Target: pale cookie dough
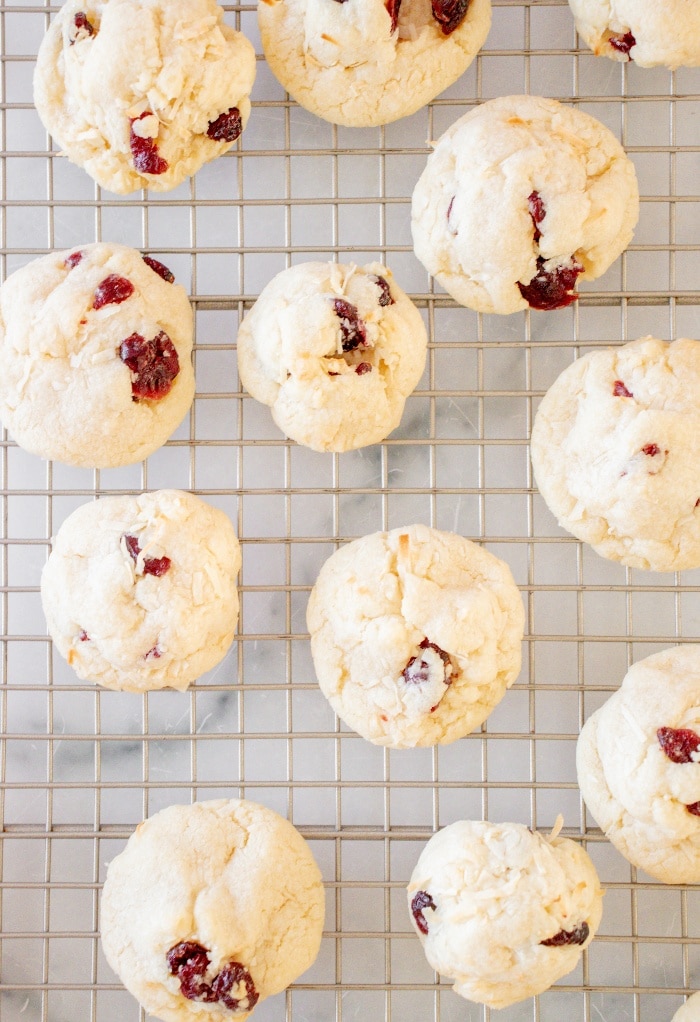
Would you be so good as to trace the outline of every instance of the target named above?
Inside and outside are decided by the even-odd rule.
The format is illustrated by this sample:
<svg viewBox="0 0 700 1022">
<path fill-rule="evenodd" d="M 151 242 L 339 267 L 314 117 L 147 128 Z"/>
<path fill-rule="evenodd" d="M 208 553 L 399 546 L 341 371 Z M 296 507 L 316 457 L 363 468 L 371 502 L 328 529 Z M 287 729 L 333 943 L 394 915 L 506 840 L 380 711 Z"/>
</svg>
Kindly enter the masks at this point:
<svg viewBox="0 0 700 1022">
<path fill-rule="evenodd" d="M 700 567 L 700 341 L 681 339 L 669 343 L 647 337 L 618 348 L 592 352 L 574 362 L 556 379 L 539 406 L 531 438 L 531 454 L 536 480 L 543 498 L 561 526 L 594 547 L 598 554 L 629 566 L 658 571 L 673 571 Z"/>
<path fill-rule="evenodd" d="M 258 20 L 266 59 L 277 79 L 298 103 L 313 113 L 333 123 L 350 126 L 370 126 L 388 123 L 419 110 L 462 75 L 486 39 L 491 21 L 491 0 L 288 0 L 258 0 Z"/>
<path fill-rule="evenodd" d="M 602 893 L 595 868 L 588 854 L 576 842 L 558 835 L 562 817 L 549 838 L 518 824 L 459 821 L 434 834 L 423 850 L 408 886 L 409 911 L 429 963 L 438 973 L 455 979 L 453 990 L 462 997 L 499 1009 L 547 990 L 555 981 L 573 970 L 598 928 L 602 912 Z"/>
<path fill-rule="evenodd" d="M 673 1016 L 672 1022 L 700 1022 L 700 991 L 691 996 L 677 1012 Z"/>
<path fill-rule="evenodd" d="M 275 424 L 290 438 L 317 451 L 347 451 L 380 442 L 399 424 L 406 400 L 420 380 L 426 362 L 427 336 L 421 315 L 385 266 L 375 262 L 364 267 L 309 261 L 282 271 L 268 284 L 240 326 L 237 343 L 240 380 L 252 396 L 270 407 Z"/>
<path fill-rule="evenodd" d="M 250 112 L 249 96 L 255 76 L 255 51 L 246 38 L 223 22 L 223 11 L 214 0 L 67 0 L 52 22 L 39 50 L 34 80 L 34 99 L 41 121 L 71 161 L 84 168 L 97 183 L 113 192 L 126 193 L 143 187 L 159 191 L 172 189 L 209 161 L 229 150 L 244 128 Z"/>
<path fill-rule="evenodd" d="M 77 466 L 105 468 L 129 464 L 144 459 L 165 443 L 187 413 L 195 393 L 192 360 L 193 315 L 186 293 L 163 264 L 122 245 L 97 243 L 40 257 L 10 276 L 0 288 L 0 418 L 18 445 L 35 454 Z"/>
<path fill-rule="evenodd" d="M 239 605 L 235 580 L 241 565 L 240 547 L 228 516 L 191 494 L 175 490 L 162 490 L 134 496 L 112 496 L 81 506 L 69 516 L 58 531 L 42 575 L 41 596 L 49 631 L 58 650 L 80 677 L 113 689 L 140 691 L 170 687 L 182 690 L 223 658 L 233 640 Z"/>
<path fill-rule="evenodd" d="M 682 66 L 700 66 L 700 7 L 696 0 L 664 0 L 663 4 L 655 0 L 569 0 L 579 35 L 596 55 L 603 55 L 619 61 L 631 60 L 643 67 L 665 65 L 672 69 Z"/>
<path fill-rule="evenodd" d="M 308 601 L 307 616 L 314 665 L 321 689 L 340 718 L 363 737 L 376 744 L 399 748 L 449 743 L 474 731 L 486 718 L 519 674 L 524 623 L 523 603 L 508 566 L 485 549 L 458 535 L 416 525 L 363 537 L 340 548 L 324 564 Z"/>
<path fill-rule="evenodd" d="M 640 209 L 635 169 L 617 140 L 603 124 L 578 109 L 536 96 L 507 96 L 485 102 L 456 121 L 439 139 L 413 192 L 412 225 L 415 252 L 420 261 L 457 302 L 477 311 L 506 314 L 530 307 L 537 309 L 562 308 L 575 300 L 576 278 L 594 279 L 602 275 L 630 242 Z"/>
<path fill-rule="evenodd" d="M 268 808 L 249 801 L 224 799 L 170 806 L 140 824 L 121 853 L 109 864 L 101 901 L 101 939 L 107 962 L 148 1013 L 165 1022 L 231 1022 L 246 1019 L 258 1002 L 283 990 L 313 964 L 320 946 L 324 916 L 324 896 L 321 875 L 306 842 L 292 824 Z"/>
<path fill-rule="evenodd" d="M 700 644 L 670 648 L 638 662 L 630 668 L 621 686 L 586 723 L 577 742 L 577 765 L 579 785 L 588 809 L 613 845 L 633 864 L 665 883 L 700 883 Z"/>
</svg>

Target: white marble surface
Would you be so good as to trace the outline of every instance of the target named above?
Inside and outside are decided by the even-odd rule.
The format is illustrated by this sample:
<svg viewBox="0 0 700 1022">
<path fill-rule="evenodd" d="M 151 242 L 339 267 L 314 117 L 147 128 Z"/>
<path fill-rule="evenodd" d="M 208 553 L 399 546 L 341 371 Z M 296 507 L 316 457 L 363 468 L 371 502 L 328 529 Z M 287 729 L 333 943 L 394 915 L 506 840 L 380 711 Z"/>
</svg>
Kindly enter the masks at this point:
<svg viewBox="0 0 700 1022">
<path fill-rule="evenodd" d="M 566 364 L 588 348 L 645 335 L 699 337 L 700 70 L 645 70 L 597 59 L 577 48 L 570 11 L 558 0 L 529 5 L 509 0 L 495 7 L 492 32 L 480 60 L 430 108 L 384 129 L 335 129 L 290 103 L 260 59 L 251 119 L 239 154 L 231 153 L 170 194 L 121 198 L 98 192 L 84 172 L 47 152 L 47 139 L 31 103 L 31 64 L 47 21 L 42 5 L 0 4 L 5 60 L 3 240 L 5 275 L 44 251 L 102 238 L 146 248 L 172 268 L 195 299 L 197 396 L 191 416 L 168 445 L 142 465 L 96 473 L 43 463 L 7 442 L 2 448 L 4 653 L 0 713 L 5 738 L 0 777 L 4 829 L 1 1022 L 133 1022 L 141 1013 L 103 962 L 96 937 L 98 888 L 107 863 L 143 816 L 177 800 L 244 794 L 283 812 L 310 837 L 328 885 L 327 933 L 317 965 L 290 991 L 257 1007 L 257 1022 L 323 1022 L 360 1019 L 481 1022 L 489 1015 L 436 982 L 409 927 L 403 889 L 423 844 L 435 828 L 469 815 L 549 827 L 561 811 L 570 834 L 583 836 L 607 887 L 603 924 L 583 966 L 542 997 L 500 1012 L 498 1021 L 665 1022 L 700 979 L 698 893 L 644 883 L 583 816 L 574 770 L 575 739 L 582 722 L 619 683 L 629 663 L 676 641 L 700 636 L 700 571 L 678 577 L 629 571 L 596 556 L 560 531 L 532 486 L 526 440 L 538 398 Z M 409 198 L 433 140 L 476 99 L 527 90 L 577 100 L 625 141 L 638 170 L 642 200 L 640 224 L 631 250 L 569 310 L 484 318 L 453 305 L 432 285 L 410 249 Z M 479 734 L 437 750 L 384 752 L 339 727 L 314 681 L 304 624 L 305 601 L 318 569 L 338 541 L 419 520 L 482 540 L 511 565 L 529 613 L 522 675 Z M 242 611 L 238 637 L 226 660 L 187 693 L 117 694 L 80 683 L 47 641 L 37 587 L 50 536 L 74 507 L 100 493 L 164 486 L 189 487 L 230 513 L 243 544 Z M 236 322 L 274 272 L 290 262 L 337 256 L 344 261 L 384 258 L 421 307 L 432 337 L 428 368 L 399 428 L 386 444 L 340 456 L 314 454 L 284 441 L 265 409 L 240 392 L 235 363 Z M 227 20 L 241 25 L 260 50 L 253 6 L 227 7 Z"/>
</svg>

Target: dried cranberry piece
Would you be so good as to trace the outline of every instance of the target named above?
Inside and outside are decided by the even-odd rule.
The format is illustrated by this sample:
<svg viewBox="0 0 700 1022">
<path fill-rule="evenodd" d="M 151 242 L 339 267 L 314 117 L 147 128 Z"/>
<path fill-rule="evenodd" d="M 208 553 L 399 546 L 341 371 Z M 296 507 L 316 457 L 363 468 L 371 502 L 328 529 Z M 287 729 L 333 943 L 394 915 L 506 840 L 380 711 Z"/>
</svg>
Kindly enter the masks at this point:
<svg viewBox="0 0 700 1022">
<path fill-rule="evenodd" d="M 544 220 L 546 213 L 545 207 L 540 195 L 537 191 L 533 191 L 528 197 L 528 208 L 534 227 L 534 239 L 536 243 L 542 237 L 538 225 Z"/>
<path fill-rule="evenodd" d="M 89 637 L 85 630 L 81 630 L 81 631 L 78 638 L 80 642 L 90 641 Z"/>
<path fill-rule="evenodd" d="M 84 255 L 82 251 L 77 251 L 70 254 L 64 261 L 64 266 L 69 270 L 75 268 L 82 260 Z"/>
<path fill-rule="evenodd" d="M 71 47 L 76 42 L 91 37 L 95 35 L 95 29 L 91 22 L 88 20 L 86 12 L 76 12 L 73 21 L 75 32 L 70 39 Z"/>
<path fill-rule="evenodd" d="M 540 942 L 541 945 L 551 947 L 558 947 L 570 945 L 583 945 L 588 938 L 590 930 L 588 925 L 585 921 L 571 931 L 562 930 L 551 938 Z"/>
<path fill-rule="evenodd" d="M 574 260 L 571 265 L 560 265 L 550 269 L 544 269 L 544 261 L 543 257 L 537 257 L 537 273 L 528 284 L 517 283 L 519 290 L 531 308 L 539 310 L 552 310 L 566 307 L 576 300 L 578 295 L 571 290 L 575 287 L 577 277 L 583 270 L 583 266 Z"/>
<path fill-rule="evenodd" d="M 696 762 L 691 756 L 700 749 L 700 736 L 690 729 L 676 729 L 668 727 L 662 727 L 657 730 L 657 739 L 665 755 L 674 763 L 681 764 Z"/>
<path fill-rule="evenodd" d="M 162 655 L 160 650 L 157 646 L 153 646 L 144 656 L 145 660 L 159 659 Z"/>
<path fill-rule="evenodd" d="M 259 996 L 249 972 L 242 964 L 236 961 L 232 961 L 221 969 L 212 982 L 212 1000 L 221 1002 L 227 1008 L 232 1011 L 250 1012 L 259 1001 Z M 245 984 L 246 997 L 235 998 L 230 996 L 230 991 L 240 983 Z"/>
<path fill-rule="evenodd" d="M 144 574 L 149 574 L 157 577 L 161 577 L 166 574 L 170 567 L 172 562 L 166 555 L 160 558 L 144 558 L 143 567 Z M 136 563 L 141 550 L 137 537 L 127 534 L 124 537 L 127 550 Z"/>
<path fill-rule="evenodd" d="M 242 132 L 242 121 L 239 109 L 237 107 L 233 107 L 222 113 L 212 122 L 210 122 L 207 131 L 207 136 L 211 139 L 217 141 L 222 141 L 230 143 L 236 141 Z"/>
<path fill-rule="evenodd" d="M 632 392 L 628 389 L 622 381 L 616 380 L 613 386 L 613 395 L 616 396 L 632 398 L 634 396 Z"/>
<path fill-rule="evenodd" d="M 419 657 L 412 657 L 408 662 L 402 673 L 405 681 L 409 684 L 418 684 L 428 681 L 430 676 L 430 666 L 428 662 Z M 448 685 L 451 683 L 451 679 L 446 668 L 451 667 L 451 661 L 449 655 L 437 645 L 429 641 L 426 637 L 419 645 L 419 649 L 432 649 L 439 655 L 445 668 L 443 682 Z"/>
<path fill-rule="evenodd" d="M 367 342 L 365 324 L 360 318 L 356 307 L 344 299 L 336 298 L 333 302 L 334 311 L 339 318 L 342 338 L 342 348 L 344 352 L 352 351 L 361 346 L 366 346 Z"/>
<path fill-rule="evenodd" d="M 693 815 L 700 816 L 700 802 L 696 802 L 686 806 L 687 810 Z"/>
<path fill-rule="evenodd" d="M 124 537 L 126 547 L 134 562 L 136 561 L 141 550 L 137 537 L 127 534 Z"/>
<path fill-rule="evenodd" d="M 93 309 L 98 310 L 109 304 L 120 304 L 129 298 L 134 293 L 134 285 L 127 279 L 116 274 L 110 274 L 99 284 L 94 293 L 93 305 Z"/>
<path fill-rule="evenodd" d="M 443 35 L 449 35 L 458 28 L 466 16 L 471 0 L 431 0 L 432 15 L 440 25 Z"/>
<path fill-rule="evenodd" d="M 174 380 L 179 372 L 179 359 L 171 340 L 163 330 L 149 341 L 135 332 L 122 342 L 119 351 L 120 357 L 134 375 L 131 384 L 134 400 L 145 399 L 159 400 L 170 392 Z"/>
<path fill-rule="evenodd" d="M 391 295 L 391 294 L 389 285 L 385 278 L 379 275 L 371 275 L 370 280 L 371 278 L 380 290 L 380 295 L 378 303 L 380 307 L 387 307 L 396 303 Z"/>
<path fill-rule="evenodd" d="M 157 274 L 164 280 L 169 283 L 174 283 L 175 279 L 174 274 L 161 262 L 147 255 L 143 255 L 142 258 L 145 263 Z"/>
<path fill-rule="evenodd" d="M 411 902 L 411 911 L 420 932 L 426 936 L 428 933 L 428 925 L 423 913 L 425 907 L 436 911 L 436 906 L 431 896 L 426 891 L 418 891 L 414 896 Z"/>
<path fill-rule="evenodd" d="M 636 40 L 632 33 L 628 31 L 627 33 L 617 36 L 611 36 L 608 41 L 613 49 L 620 53 L 627 55 L 628 59 L 631 60 L 630 51 L 633 46 L 636 45 Z"/>
<path fill-rule="evenodd" d="M 372 367 L 370 363 L 365 362 L 361 362 L 356 366 L 355 371 L 357 375 L 363 375 L 367 373 L 372 371 Z"/>
<path fill-rule="evenodd" d="M 655 443 L 651 443 L 646 445 L 642 448 L 642 453 L 650 457 L 656 457 L 660 452 L 660 447 Z"/>
<path fill-rule="evenodd" d="M 399 13 L 401 2 L 401 0 L 385 0 L 385 7 L 391 19 L 391 30 L 392 34 L 396 30 L 398 23 Z"/>
<path fill-rule="evenodd" d="M 177 976 L 180 981 L 181 992 L 183 996 L 191 1000 L 202 1000 L 207 1001 L 212 999 L 206 995 L 211 993 L 211 987 L 200 978 L 206 973 L 210 960 L 206 949 L 198 943 L 187 941 L 176 945 L 167 952 L 166 959 L 170 973 Z"/>
<path fill-rule="evenodd" d="M 131 120 L 130 145 L 134 166 L 140 173 L 158 175 L 166 172 L 169 166 L 167 161 L 160 157 L 157 145 L 153 138 L 142 138 L 133 131 L 133 122 L 152 115 L 151 111 L 144 111 L 140 116 Z"/>
</svg>

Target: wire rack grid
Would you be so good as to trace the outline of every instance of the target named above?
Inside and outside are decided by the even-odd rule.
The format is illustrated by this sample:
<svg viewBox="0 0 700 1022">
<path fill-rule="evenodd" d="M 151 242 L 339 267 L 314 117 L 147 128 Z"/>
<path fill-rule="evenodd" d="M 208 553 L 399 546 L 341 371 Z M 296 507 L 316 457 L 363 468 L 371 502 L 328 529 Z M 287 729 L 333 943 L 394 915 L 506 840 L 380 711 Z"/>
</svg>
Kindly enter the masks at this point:
<svg viewBox="0 0 700 1022">
<path fill-rule="evenodd" d="M 580 725 L 618 685 L 629 664 L 661 648 L 699 637 L 700 573 L 659 575 L 629 570 L 602 559 L 559 530 L 532 484 L 527 442 L 538 400 L 564 367 L 586 350 L 646 335 L 699 337 L 700 71 L 647 70 L 595 58 L 579 46 L 568 7 L 562 0 L 496 0 L 488 44 L 461 80 L 422 112 L 381 129 L 338 129 L 299 109 L 275 82 L 261 54 L 253 5 L 225 5 L 226 19 L 254 40 L 259 56 L 252 115 L 240 146 L 171 193 L 120 198 L 100 190 L 55 151 L 32 106 L 31 77 L 38 44 L 57 5 L 0 3 L 2 47 L 1 250 L 3 276 L 48 250 L 104 239 L 132 245 L 163 259 L 190 291 L 196 315 L 196 397 L 190 416 L 168 444 L 142 465 L 97 473 L 41 462 L 4 437 L 0 449 L 2 658 L 0 792 L 3 855 L 1 869 L 2 1022 L 129 1022 L 143 1016 L 100 956 L 97 903 L 106 865 L 142 818 L 173 802 L 233 795 L 259 800 L 290 818 L 308 838 L 325 876 L 328 911 L 319 961 L 290 990 L 257 1006 L 257 1022 L 349 1022 L 354 1019 L 484 1022 L 497 1014 L 462 1000 L 430 970 L 409 924 L 403 890 L 423 844 L 437 828 L 462 817 L 514 820 L 545 829 L 563 812 L 567 831 L 589 849 L 606 889 L 603 926 L 579 968 L 544 995 L 498 1013 L 499 1022 L 665 1022 L 700 980 L 700 900 L 696 889 L 663 886 L 629 867 L 585 815 L 575 779 L 574 752 Z M 640 224 L 629 251 L 569 309 L 554 313 L 482 317 L 455 305 L 430 280 L 411 252 L 409 200 L 432 140 L 477 101 L 528 90 L 572 102 L 604 121 L 625 144 L 637 168 L 642 196 Z M 305 628 L 305 602 L 320 565 L 341 541 L 418 520 L 475 538 L 510 563 L 527 607 L 523 674 L 479 732 L 448 747 L 408 751 L 379 750 L 338 724 L 315 684 Z M 189 488 L 232 516 L 243 546 L 239 635 L 227 659 L 185 693 L 120 694 L 79 683 L 48 641 L 37 587 L 52 535 L 71 510 L 96 496 L 164 486 Z M 386 262 L 424 313 L 430 336 L 429 365 L 397 431 L 382 445 L 343 455 L 318 455 L 286 441 L 237 383 L 235 341 L 239 318 L 276 271 L 313 258 Z"/>
</svg>

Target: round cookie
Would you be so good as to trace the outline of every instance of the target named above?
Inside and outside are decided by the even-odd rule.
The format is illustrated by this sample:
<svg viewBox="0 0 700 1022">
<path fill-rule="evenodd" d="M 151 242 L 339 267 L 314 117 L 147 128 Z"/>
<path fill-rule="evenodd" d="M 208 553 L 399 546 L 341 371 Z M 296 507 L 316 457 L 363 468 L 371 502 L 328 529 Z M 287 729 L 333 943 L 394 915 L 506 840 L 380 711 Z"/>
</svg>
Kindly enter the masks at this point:
<svg viewBox="0 0 700 1022">
<path fill-rule="evenodd" d="M 555 981 L 573 970 L 598 928 L 602 912 L 602 894 L 593 862 L 579 844 L 557 835 L 561 825 L 561 817 L 549 838 L 518 824 L 458 821 L 438 832 L 427 843 L 412 874 L 408 889 L 409 910 L 429 964 L 442 975 L 455 978 L 453 989 L 462 997 L 499 1009 L 547 990 Z"/>
<path fill-rule="evenodd" d="M 101 943 L 109 964 L 147 1012 L 166 1022 L 225 1022 L 246 1019 L 258 1001 L 281 991 L 312 965 L 320 946 L 324 916 L 324 895 L 320 872 L 304 839 L 292 824 L 268 808 L 249 801 L 225 799 L 170 806 L 140 824 L 121 853 L 109 864 L 101 901 Z"/>
<path fill-rule="evenodd" d="M 341 720 L 374 744 L 400 748 L 449 743 L 474 731 L 486 718 L 519 674 L 524 623 L 523 603 L 508 566 L 485 549 L 460 536 L 417 525 L 362 537 L 340 548 L 323 565 L 308 601 L 307 618 L 314 664 L 320 686 Z"/>
<path fill-rule="evenodd" d="M 41 257 L 9 276 L 0 289 L 0 419 L 19 445 L 35 454 L 77 466 L 107 468 L 140 461 L 162 446 L 186 415 L 194 395 L 194 376 L 191 363 L 193 318 L 187 294 L 164 265 L 125 246 L 99 242 Z"/>
<path fill-rule="evenodd" d="M 700 991 L 690 997 L 673 1016 L 672 1022 L 700 1022 Z"/>
<path fill-rule="evenodd" d="M 134 496 L 112 496 L 80 506 L 67 518 L 59 530 L 41 578 L 41 596 L 49 631 L 57 648 L 79 676 L 109 688 L 140 692 L 167 687 L 182 689 L 223 659 L 233 639 L 239 605 L 235 579 L 241 567 L 240 547 L 228 516 L 191 494 L 176 490 L 162 490 Z"/>
<path fill-rule="evenodd" d="M 577 744 L 577 768 L 579 785 L 588 809 L 610 841 L 628 861 L 665 883 L 700 883 L 700 644 L 667 649 L 632 665 L 621 686 L 585 724 Z"/>
<path fill-rule="evenodd" d="M 255 76 L 255 50 L 246 38 L 223 22 L 223 11 L 214 0 L 67 0 L 51 24 L 39 50 L 34 78 L 34 99 L 41 121 L 71 161 L 84 168 L 99 185 L 113 192 L 127 193 L 143 187 L 161 191 L 172 189 L 206 163 L 230 149 L 247 122 L 250 111 L 249 95 Z"/>
<path fill-rule="evenodd" d="M 406 400 L 421 378 L 426 359 L 427 335 L 420 313 L 384 266 L 376 262 L 363 267 L 309 261 L 280 272 L 266 287 L 240 326 L 237 343 L 240 379 L 252 397 L 271 407 L 274 422 L 292 439 L 315 450 L 342 452 L 380 442 L 399 424 Z"/>
<path fill-rule="evenodd" d="M 700 8 L 695 0 L 666 0 L 661 4 L 652 0 L 569 0 L 578 33 L 596 55 L 603 55 L 619 61 L 631 60 L 643 67 L 665 65 L 672 69 L 682 66 L 700 66 Z"/>
<path fill-rule="evenodd" d="M 602 275 L 630 242 L 640 209 L 635 169 L 617 140 L 604 125 L 586 113 L 549 99 L 533 96 L 507 96 L 485 102 L 456 121 L 439 139 L 413 192 L 412 227 L 415 252 L 420 261 L 457 302 L 478 311 L 507 314 L 529 307 L 544 310 L 564 307 L 576 299 L 576 278 L 594 279 Z"/>
<path fill-rule="evenodd" d="M 561 526 L 594 547 L 598 554 L 629 566 L 658 571 L 676 571 L 700 566 L 700 341 L 680 339 L 670 343 L 647 337 L 618 348 L 591 352 L 570 365 L 552 385 L 539 406 L 531 436 L 530 450 L 536 480 L 543 498 Z"/>
<path fill-rule="evenodd" d="M 385 124 L 418 111 L 463 74 L 486 39 L 491 21 L 491 0 L 323 0 L 258 0 L 258 19 L 265 58 L 280 83 L 300 105 L 330 122 L 348 126 L 372 126 Z"/>
</svg>

